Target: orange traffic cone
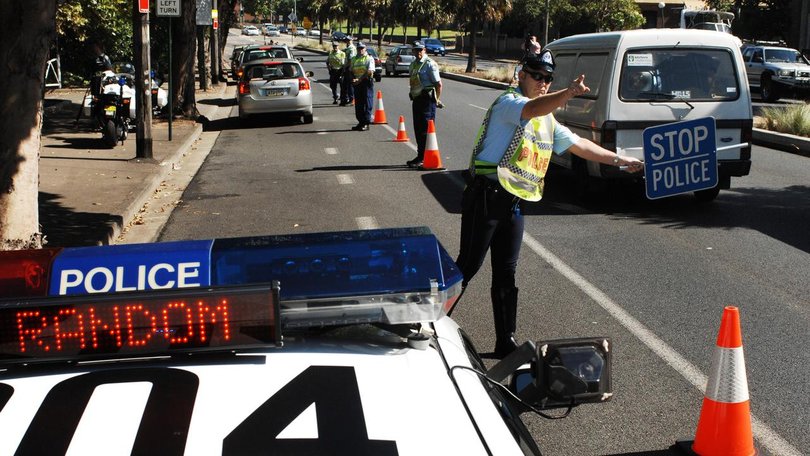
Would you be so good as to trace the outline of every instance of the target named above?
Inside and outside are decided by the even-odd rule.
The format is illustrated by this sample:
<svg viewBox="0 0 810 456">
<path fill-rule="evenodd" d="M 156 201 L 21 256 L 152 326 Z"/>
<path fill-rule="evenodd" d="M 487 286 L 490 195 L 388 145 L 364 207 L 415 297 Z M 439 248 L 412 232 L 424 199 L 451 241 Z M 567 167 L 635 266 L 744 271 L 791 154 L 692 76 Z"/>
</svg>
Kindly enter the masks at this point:
<svg viewBox="0 0 810 456">
<path fill-rule="evenodd" d="M 690 447 L 693 452 L 701 456 L 751 456 L 756 454 L 753 441 L 748 390 L 741 335 L 739 312 L 737 307 L 727 306 L 724 310 L 703 402 L 694 442 Z"/>
<path fill-rule="evenodd" d="M 405 142 L 409 141 L 407 134 L 405 125 L 404 120 L 404 116 L 399 116 L 399 125 L 397 135 L 393 142 Z"/>
<path fill-rule="evenodd" d="M 382 93 L 378 89 L 377 96 L 377 108 L 374 114 L 373 124 L 386 124 L 387 122 L 383 104 Z"/>
<path fill-rule="evenodd" d="M 430 170 L 444 170 L 438 146 L 434 122 L 432 119 L 428 121 L 426 143 L 423 164 L 422 168 Z"/>
</svg>

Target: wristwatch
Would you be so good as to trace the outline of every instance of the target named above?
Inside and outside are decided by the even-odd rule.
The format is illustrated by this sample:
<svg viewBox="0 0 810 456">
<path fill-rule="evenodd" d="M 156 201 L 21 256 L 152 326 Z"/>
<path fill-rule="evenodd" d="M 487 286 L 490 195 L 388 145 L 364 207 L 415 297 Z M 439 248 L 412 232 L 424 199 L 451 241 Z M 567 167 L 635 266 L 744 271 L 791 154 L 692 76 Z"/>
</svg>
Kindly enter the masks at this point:
<svg viewBox="0 0 810 456">
<path fill-rule="evenodd" d="M 614 166 L 619 166 L 619 157 L 617 153 L 613 159 L 613 162 Z"/>
</svg>

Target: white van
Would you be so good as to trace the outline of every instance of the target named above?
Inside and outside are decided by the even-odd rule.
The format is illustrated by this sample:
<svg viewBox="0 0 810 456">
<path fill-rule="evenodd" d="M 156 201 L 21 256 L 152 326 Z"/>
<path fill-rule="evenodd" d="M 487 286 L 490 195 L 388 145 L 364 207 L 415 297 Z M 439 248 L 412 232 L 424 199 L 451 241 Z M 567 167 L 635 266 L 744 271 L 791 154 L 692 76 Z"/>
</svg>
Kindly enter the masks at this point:
<svg viewBox="0 0 810 456">
<path fill-rule="evenodd" d="M 645 29 L 569 36 L 547 44 L 557 61 L 551 91 L 564 88 L 579 74 L 585 74 L 585 83 L 591 90 L 588 94 L 571 99 L 554 113 L 556 119 L 576 133 L 620 154 L 643 159 L 642 133 L 645 128 L 672 122 L 710 117 L 715 118 L 719 184 L 716 188 L 694 192 L 697 198 L 704 201 L 712 201 L 722 188 L 730 188 L 730 178 L 748 175 L 750 170 L 751 147 L 723 148 L 751 141 L 753 124 L 751 100 L 740 50 L 731 34 L 712 31 L 673 29 Z M 613 167 L 585 161 L 568 153 L 552 157 L 553 162 L 574 171 L 585 190 L 590 183 L 590 177 L 613 178 L 638 178 Z"/>
</svg>

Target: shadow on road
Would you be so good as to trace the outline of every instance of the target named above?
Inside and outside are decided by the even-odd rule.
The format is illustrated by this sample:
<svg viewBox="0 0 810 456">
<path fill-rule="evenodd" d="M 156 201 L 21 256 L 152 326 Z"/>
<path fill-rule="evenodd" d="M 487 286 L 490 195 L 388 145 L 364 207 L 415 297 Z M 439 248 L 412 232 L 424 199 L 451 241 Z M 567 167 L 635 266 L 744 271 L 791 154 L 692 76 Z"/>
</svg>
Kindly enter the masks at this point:
<svg viewBox="0 0 810 456">
<path fill-rule="evenodd" d="M 113 232 L 113 226 L 122 224 L 122 217 L 110 214 L 75 212 L 61 205 L 58 201 L 60 195 L 43 192 L 39 192 L 39 215 L 42 232 L 46 237 L 47 247 L 69 247 L 97 245 L 98 239 L 107 239 L 109 234 Z"/>
<path fill-rule="evenodd" d="M 660 226 L 665 229 L 708 228 L 725 230 L 744 229 L 754 230 L 810 254 L 810 238 L 807 234 L 807 228 L 810 224 L 810 185 L 797 185 L 777 190 L 734 186 L 729 190 L 723 190 L 713 203 L 699 203 L 690 193 L 657 200 L 647 200 L 643 184 L 624 182 L 610 182 L 602 191 L 583 197 L 579 196 L 573 175 L 569 171 L 554 167 L 547 178 L 542 202 L 525 204 L 524 215 L 528 217 L 551 215 L 561 216 L 577 214 L 603 214 L 623 220 L 634 219 L 640 224 Z M 443 173 L 422 174 L 424 184 L 448 213 L 460 214 L 462 171 L 457 170 Z"/>
</svg>

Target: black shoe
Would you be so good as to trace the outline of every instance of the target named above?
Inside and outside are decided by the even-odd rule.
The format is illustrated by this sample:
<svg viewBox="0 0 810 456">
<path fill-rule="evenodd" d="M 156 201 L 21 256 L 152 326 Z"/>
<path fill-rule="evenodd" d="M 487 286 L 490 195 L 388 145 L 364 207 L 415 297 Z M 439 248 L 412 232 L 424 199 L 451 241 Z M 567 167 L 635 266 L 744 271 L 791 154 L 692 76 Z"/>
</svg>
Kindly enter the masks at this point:
<svg viewBox="0 0 810 456">
<path fill-rule="evenodd" d="M 360 131 L 367 131 L 369 130 L 369 126 L 368 124 L 364 124 L 357 130 Z"/>
<path fill-rule="evenodd" d="M 338 100 L 337 99 L 333 99 L 333 104 L 338 104 Z"/>
<path fill-rule="evenodd" d="M 423 161 L 418 159 L 419 158 L 415 158 L 415 159 L 407 161 L 406 165 L 411 168 L 418 168 L 422 167 L 423 163 Z"/>
<path fill-rule="evenodd" d="M 339 104 L 339 106 L 346 106 L 348 103 L 344 101 L 341 101 Z"/>
</svg>

